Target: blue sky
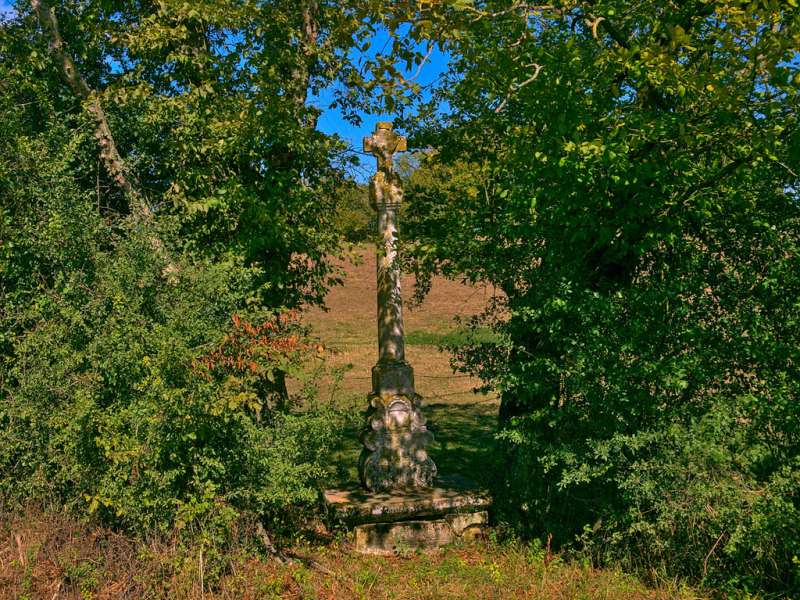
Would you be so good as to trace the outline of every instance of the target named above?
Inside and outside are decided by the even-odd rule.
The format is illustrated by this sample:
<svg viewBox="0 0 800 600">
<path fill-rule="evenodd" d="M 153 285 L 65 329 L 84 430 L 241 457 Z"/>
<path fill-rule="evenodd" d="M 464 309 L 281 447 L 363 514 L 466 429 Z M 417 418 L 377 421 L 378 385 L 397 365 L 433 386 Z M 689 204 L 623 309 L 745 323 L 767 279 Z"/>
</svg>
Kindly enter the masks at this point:
<svg viewBox="0 0 800 600">
<path fill-rule="evenodd" d="M 356 152 L 361 152 L 363 138 L 371 133 L 378 121 L 391 121 L 398 115 L 382 113 L 370 114 L 360 111 L 361 123 L 356 126 L 343 119 L 338 109 L 329 106 L 334 96 L 332 89 L 326 89 L 317 97 L 311 99 L 311 103 L 319 108 L 322 112 L 318 121 L 318 130 L 328 134 L 337 134 L 349 144 L 350 148 Z M 435 82 L 447 70 L 448 56 L 435 48 L 420 67 L 413 67 L 410 72 L 402 69 L 404 76 L 413 80 L 424 88 Z M 372 47 L 378 51 L 385 46 L 389 39 L 388 31 L 380 31 L 373 40 Z M 357 179 L 366 179 L 367 175 L 357 170 L 354 174 Z M 368 171 L 372 170 L 373 160 L 369 159 L 365 162 Z M 419 49 L 423 55 L 428 54 L 428 46 Z M 353 57 L 357 62 L 358 56 Z M 423 91 L 423 97 L 427 96 Z"/>
<path fill-rule="evenodd" d="M 310 101 L 322 111 L 318 124 L 319 131 L 329 134 L 337 134 L 350 145 L 351 149 L 360 151 L 363 137 L 371 133 L 377 121 L 392 120 L 395 115 L 385 114 L 372 114 L 360 113 L 362 120 L 360 126 L 355 126 L 344 120 L 337 109 L 331 109 L 329 105 L 333 99 L 333 90 L 325 90 L 317 97 Z M 447 65 L 447 57 L 436 49 L 431 54 L 420 70 L 414 81 L 425 86 L 435 81 L 444 71 Z M 376 51 L 386 46 L 388 39 L 388 34 L 384 31 L 378 33 L 373 41 L 372 46 Z M 10 0 L 0 0 L 0 15 L 9 14 L 12 10 Z M 357 179 L 364 179 L 365 175 L 357 170 L 354 174 Z M 366 161 L 365 167 L 370 170 L 372 161 Z M 406 73 L 405 77 L 409 77 L 416 74 L 416 67 L 413 73 Z"/>
<path fill-rule="evenodd" d="M 385 120 L 391 120 L 397 115 L 358 113 L 362 118 L 362 124 L 358 127 L 352 125 L 343 120 L 338 110 L 334 109 L 329 109 L 329 105 L 333 98 L 332 90 L 324 90 L 318 98 L 312 98 L 311 103 L 323 111 L 318 122 L 319 129 L 326 133 L 337 133 L 343 138 L 360 146 L 363 137 L 372 131 L 375 122 Z M 438 51 L 434 51 L 421 69 L 419 75 L 413 80 L 424 87 L 432 83 L 441 76 L 447 67 L 447 56 Z M 405 73 L 406 76 L 413 76 L 416 72 L 415 68 L 413 73 Z"/>
</svg>

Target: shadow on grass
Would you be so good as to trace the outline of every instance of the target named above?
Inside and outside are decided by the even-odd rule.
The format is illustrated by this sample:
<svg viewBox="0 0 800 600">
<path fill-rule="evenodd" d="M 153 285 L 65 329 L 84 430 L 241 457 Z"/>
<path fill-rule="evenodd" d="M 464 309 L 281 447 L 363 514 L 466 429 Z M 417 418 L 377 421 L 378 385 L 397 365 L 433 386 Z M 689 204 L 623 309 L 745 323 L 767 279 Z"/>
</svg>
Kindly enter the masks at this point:
<svg viewBox="0 0 800 600">
<path fill-rule="evenodd" d="M 423 409 L 428 419 L 428 427 L 433 433 L 435 438 L 430 453 L 437 465 L 440 475 L 460 475 L 486 486 L 495 468 L 496 460 L 494 435 L 497 422 L 497 404 L 477 401 L 470 403 L 430 403 Z"/>
<path fill-rule="evenodd" d="M 498 343 L 500 337 L 489 328 L 483 327 L 477 329 L 459 328 L 444 332 L 439 332 L 422 329 L 412 330 L 407 333 L 405 341 L 407 345 L 426 345 L 435 346 L 439 348 L 458 347 L 470 344 L 493 343 Z"/>
<path fill-rule="evenodd" d="M 483 401 L 456 403 L 432 402 L 423 404 L 423 411 L 428 421 L 427 426 L 434 435 L 434 441 L 429 450 L 441 476 L 460 475 L 482 485 L 488 485 L 490 478 L 496 467 L 494 434 L 497 421 L 497 403 Z M 361 448 L 359 438 L 364 422 L 360 413 L 354 416 L 342 433 L 339 444 L 334 450 L 332 459 L 336 470 L 331 484 L 338 487 L 358 480 L 357 463 Z"/>
</svg>

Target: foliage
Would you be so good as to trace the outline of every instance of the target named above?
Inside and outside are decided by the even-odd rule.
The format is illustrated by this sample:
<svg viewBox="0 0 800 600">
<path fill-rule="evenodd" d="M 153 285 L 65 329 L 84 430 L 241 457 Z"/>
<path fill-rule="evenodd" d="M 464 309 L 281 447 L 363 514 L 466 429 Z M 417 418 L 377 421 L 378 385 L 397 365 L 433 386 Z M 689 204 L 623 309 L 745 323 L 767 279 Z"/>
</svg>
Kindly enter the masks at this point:
<svg viewBox="0 0 800 600">
<path fill-rule="evenodd" d="M 344 238 L 348 243 L 359 243 L 367 241 L 373 233 L 374 217 L 374 210 L 369 206 L 368 189 L 364 185 L 352 184 L 341 189 L 339 193 L 337 214 L 334 221 L 334 227 Z"/>
<path fill-rule="evenodd" d="M 341 139 L 318 132 L 315 101 L 321 90 L 338 87 L 337 100 L 348 118 L 357 122 L 354 99 L 380 83 L 383 61 L 361 69 L 351 51 L 376 33 L 387 10 L 380 3 L 267 0 L 257 3 L 226 1 L 137 3 L 18 1 L 0 24 L 0 201 L 0 311 L 0 398 L 2 490 L 5 499 L 52 496 L 69 507 L 99 513 L 108 520 L 142 531 L 208 522 L 208 531 L 229 525 L 237 512 L 250 511 L 265 517 L 285 514 L 292 505 L 314 501 L 336 417 L 309 408 L 311 384 L 302 389 L 302 411 L 288 395 L 284 377 L 309 378 L 299 364 L 310 358 L 303 332 L 281 315 L 320 302 L 337 275 L 328 259 L 344 239 L 364 236 L 364 189 L 344 180 L 349 162 Z"/>
<path fill-rule="evenodd" d="M 126 197 L 104 170 L 90 115 L 61 82 L 32 16 L 21 5 L 19 17 L 0 26 L 0 111 L 4 117 L 0 155 L 0 494 L 4 504 L 39 498 L 141 533 L 180 529 L 215 536 L 226 533 L 240 514 L 252 514 L 272 524 L 315 502 L 339 417 L 312 403 L 308 344 L 289 307 L 315 300 L 327 280 L 325 261 L 298 261 L 301 253 L 320 258 L 338 239 L 326 226 L 324 201 L 311 210 L 315 163 L 331 171 L 324 151 L 332 144 L 312 131 L 305 135 L 312 152 L 297 156 L 293 169 L 308 185 L 295 181 L 287 194 L 262 194 L 280 176 L 264 162 L 246 167 L 257 172 L 253 179 L 233 168 L 239 154 L 218 154 L 207 162 L 187 158 L 198 147 L 171 148 L 193 123 L 201 137 L 211 134 L 211 122 L 223 113 L 189 101 L 179 75 L 161 88 L 147 87 L 106 110 L 132 179 L 145 193 L 157 216 L 144 222 L 133 217 Z M 128 81 L 120 65 L 133 55 L 115 49 L 107 28 L 123 26 L 122 15 L 94 5 L 75 12 L 59 6 L 61 31 L 88 81 L 102 90 L 104 103 L 122 90 L 110 82 Z M 219 211 L 207 220 L 171 192 L 196 177 L 210 186 L 194 186 L 199 194 L 216 193 L 221 185 L 247 187 L 247 193 L 221 211 L 231 218 L 220 233 Z M 260 239 L 251 246 L 237 224 L 259 222 Z M 306 384 L 298 395 L 288 397 L 283 380 L 287 374 Z M 132 66 L 134 73 L 163 73 L 164 63 Z M 270 122 L 262 126 L 286 130 L 285 124 Z M 254 152 L 255 137 L 242 141 Z"/>
<path fill-rule="evenodd" d="M 151 4 L 54 2 L 65 53 L 73 56 L 76 66 L 105 111 L 116 145 L 125 161 L 128 176 L 158 216 L 169 214 L 180 220 L 182 243 L 211 258 L 227 252 L 260 269 L 259 291 L 267 305 L 299 307 L 303 302 L 320 302 L 331 273 L 325 256 L 337 250 L 341 235 L 331 225 L 337 213 L 338 191 L 344 184 L 343 143 L 316 130 L 317 109 L 309 101 L 309 96 L 336 82 L 367 13 L 359 7 L 341 8 L 328 3 L 275 0 L 252 5 L 221 0 L 198 3 L 171 2 Z M 87 128 L 89 100 L 82 103 L 62 81 L 61 63 L 50 53 L 51 40 L 26 2 L 16 4 L 17 17 L 3 26 L 4 44 L 2 51 L 9 93 L 19 108 L 34 102 L 29 89 L 32 85 L 50 94 L 46 107 L 57 115 L 82 116 Z M 98 161 L 98 141 L 87 138 L 75 157 L 74 170 L 83 188 L 103 191 L 103 207 L 122 213 L 130 211 L 129 201 Z"/>
<path fill-rule="evenodd" d="M 430 121 L 416 142 L 438 149 L 408 181 L 412 238 L 411 253 L 421 276 L 437 271 L 488 280 L 504 290 L 507 300 L 485 316 L 502 341 L 463 347 L 460 359 L 502 393 L 500 441 L 508 462 L 495 487 L 504 518 L 529 535 L 552 533 L 560 544 L 576 539 L 599 560 L 621 559 L 629 566 L 687 576 L 714 586 L 797 591 L 800 524 L 800 424 L 798 420 L 800 256 L 800 131 L 798 127 L 800 14 L 793 3 L 761 2 L 561 2 L 530 12 L 518 2 L 480 2 L 461 7 L 462 33 L 448 41 L 454 68 L 437 94 L 451 111 Z"/>
<path fill-rule="evenodd" d="M 276 370 L 298 374 L 305 354 L 297 329 L 287 320 L 247 310 L 253 273 L 239 264 L 181 260 L 178 274 L 164 284 L 164 263 L 154 256 L 147 232 L 124 231 L 124 238 L 105 230 L 109 248 L 94 248 L 83 269 L 59 273 L 51 285 L 37 289 L 35 301 L 20 307 L 4 303 L 4 332 L 22 321 L 26 328 L 11 340 L 11 355 L 3 364 L 0 452 L 3 473 L 2 492 L 5 499 L 54 498 L 79 511 L 97 512 L 105 519 L 143 532 L 200 525 L 210 532 L 229 527 L 237 515 L 247 511 L 267 518 L 285 516 L 289 507 L 316 502 L 318 480 L 325 475 L 325 454 L 334 433 L 332 416 L 314 409 L 298 414 L 289 413 L 274 379 Z M 49 222 L 72 223 L 74 230 L 92 223 L 75 218 L 91 212 L 91 199 L 74 196 L 57 210 L 31 206 L 40 232 Z M 71 253 L 73 248 L 40 243 L 30 235 L 29 244 L 45 258 Z M 33 253 L 18 249 L 3 267 L 36 266 Z M 240 367 L 240 357 L 229 363 L 230 348 L 247 357 L 246 374 Z M 237 311 L 250 311 L 255 326 L 238 318 Z M 94 232 L 106 229 L 94 218 Z M 66 240 L 74 239 L 70 230 L 60 232 Z M 30 271 L 32 283 L 43 275 Z M 255 338 L 240 333 L 260 332 Z"/>
<path fill-rule="evenodd" d="M 302 378 L 310 350 L 290 311 L 320 301 L 337 276 L 327 260 L 343 240 L 362 236 L 364 190 L 346 181 L 347 154 L 340 139 L 318 132 L 316 100 L 325 89 L 352 123 L 362 107 L 399 112 L 402 124 L 421 127 L 415 145 L 436 148 L 407 164 L 409 259 L 423 282 L 435 272 L 489 281 L 505 293 L 477 325 L 456 359 L 502 393 L 500 444 L 508 459 L 495 488 L 501 517 L 528 535 L 553 533 L 558 544 L 577 543 L 595 557 L 723 585 L 788 592 L 800 589 L 800 426 L 796 405 L 800 383 L 800 255 L 799 9 L 795 1 L 560 0 L 541 6 L 515 0 L 452 0 L 428 3 L 291 0 L 130 3 L 67 0 L 16 2 L 14 16 L 0 23 L 0 301 L 0 487 L 5 498 L 48 497 L 140 531 L 202 525 L 208 533 L 226 528 L 243 512 L 279 518 L 292 506 L 313 502 L 336 419 L 312 407 L 300 411 L 286 392 L 285 374 Z M 429 90 L 413 80 L 437 45 L 452 57 L 451 72 Z M 388 33 L 389 55 L 368 50 L 378 32 Z M 70 82 L 69 56 L 85 87 Z M 112 169 L 112 148 L 118 151 L 125 172 Z M 147 218 L 139 216 L 133 198 L 144 199 Z"/>
</svg>

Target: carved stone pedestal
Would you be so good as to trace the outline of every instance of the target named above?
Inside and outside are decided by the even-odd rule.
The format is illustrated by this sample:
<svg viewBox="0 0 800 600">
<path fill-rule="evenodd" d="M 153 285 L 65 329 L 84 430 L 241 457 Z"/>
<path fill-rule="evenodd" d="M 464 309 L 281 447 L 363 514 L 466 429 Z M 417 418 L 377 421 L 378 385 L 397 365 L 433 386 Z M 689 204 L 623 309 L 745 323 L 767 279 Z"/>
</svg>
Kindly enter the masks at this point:
<svg viewBox="0 0 800 600">
<path fill-rule="evenodd" d="M 359 471 L 362 483 L 368 490 L 379 491 L 407 488 L 423 488 L 431 486 L 437 473 L 437 469 L 426 448 L 433 441 L 433 436 L 426 426 L 426 420 L 421 411 L 422 397 L 414 392 L 413 371 L 406 362 L 380 362 L 373 368 L 373 392 L 369 397 L 366 427 L 361 437 L 364 446 L 359 462 Z"/>
<path fill-rule="evenodd" d="M 432 551 L 461 539 L 471 539 L 481 534 L 488 521 L 488 511 L 491 501 L 487 493 L 460 477 L 437 478 L 432 487 L 425 489 L 394 490 L 390 492 L 371 492 L 357 486 L 336 490 L 328 490 L 325 494 L 325 500 L 331 525 L 344 525 L 354 528 L 354 548 L 360 553 L 382 555 L 395 555 L 417 550 Z"/>
</svg>

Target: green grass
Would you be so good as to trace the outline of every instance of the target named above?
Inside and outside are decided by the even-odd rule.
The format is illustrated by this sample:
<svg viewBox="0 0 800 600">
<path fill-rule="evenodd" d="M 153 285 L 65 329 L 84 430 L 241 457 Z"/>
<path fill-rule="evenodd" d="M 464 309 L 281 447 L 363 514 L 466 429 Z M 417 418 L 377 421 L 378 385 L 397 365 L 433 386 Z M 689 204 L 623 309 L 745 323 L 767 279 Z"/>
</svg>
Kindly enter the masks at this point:
<svg viewBox="0 0 800 600">
<path fill-rule="evenodd" d="M 488 328 L 480 328 L 473 330 L 463 328 L 460 328 L 444 332 L 439 332 L 427 330 L 414 330 L 407 333 L 405 342 L 409 345 L 426 345 L 447 348 L 469 344 L 496 343 L 500 340 L 499 336 L 494 332 Z"/>
</svg>

